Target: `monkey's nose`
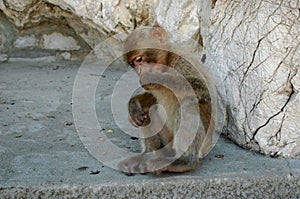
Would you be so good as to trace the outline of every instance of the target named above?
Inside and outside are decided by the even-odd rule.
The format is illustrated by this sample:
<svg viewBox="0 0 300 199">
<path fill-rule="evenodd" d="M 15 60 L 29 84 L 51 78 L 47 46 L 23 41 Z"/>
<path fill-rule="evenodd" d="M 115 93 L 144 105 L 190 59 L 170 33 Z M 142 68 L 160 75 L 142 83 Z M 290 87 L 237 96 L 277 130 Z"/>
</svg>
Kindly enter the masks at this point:
<svg viewBox="0 0 300 199">
<path fill-rule="evenodd" d="M 137 64 L 139 65 L 136 65 L 135 69 L 138 75 L 141 75 L 142 71 L 142 69 L 141 65 Z"/>
</svg>

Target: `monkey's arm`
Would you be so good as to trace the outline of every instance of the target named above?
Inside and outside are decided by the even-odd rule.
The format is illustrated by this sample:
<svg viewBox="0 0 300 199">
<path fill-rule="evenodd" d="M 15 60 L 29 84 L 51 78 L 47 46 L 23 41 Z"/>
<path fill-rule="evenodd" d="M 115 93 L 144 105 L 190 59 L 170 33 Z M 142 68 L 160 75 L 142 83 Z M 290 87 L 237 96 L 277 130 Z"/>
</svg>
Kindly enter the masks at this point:
<svg viewBox="0 0 300 199">
<path fill-rule="evenodd" d="M 140 82 L 142 86 L 146 89 L 153 90 L 162 90 L 162 88 L 166 88 L 172 92 L 174 94 L 181 100 L 181 96 L 183 98 L 189 96 L 195 96 L 201 101 L 205 102 L 210 101 L 209 92 L 204 82 L 194 77 L 185 77 L 182 75 L 175 72 L 170 72 L 172 73 L 166 72 L 161 73 L 157 72 L 146 72 L 141 75 Z"/>
<path fill-rule="evenodd" d="M 147 92 L 135 96 L 130 99 L 128 104 L 129 120 L 133 125 L 137 127 L 141 126 L 145 126 L 149 124 L 150 122 L 149 111 L 150 107 L 156 104 L 156 99 L 151 93 Z"/>
</svg>

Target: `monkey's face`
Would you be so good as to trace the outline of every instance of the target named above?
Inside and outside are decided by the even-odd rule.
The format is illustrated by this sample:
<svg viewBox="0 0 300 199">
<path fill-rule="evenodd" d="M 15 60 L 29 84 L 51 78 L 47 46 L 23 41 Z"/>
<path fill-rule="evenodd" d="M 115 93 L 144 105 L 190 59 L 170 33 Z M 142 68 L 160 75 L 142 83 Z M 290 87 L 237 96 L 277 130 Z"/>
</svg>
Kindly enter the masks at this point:
<svg viewBox="0 0 300 199">
<path fill-rule="evenodd" d="M 166 72 L 168 69 L 167 62 L 168 56 L 168 52 L 162 50 L 156 49 L 144 49 L 140 50 L 136 50 L 128 53 L 127 56 L 127 60 L 129 65 L 134 68 L 139 76 L 140 76 L 147 72 L 157 72 L 161 73 L 162 72 Z"/>
</svg>

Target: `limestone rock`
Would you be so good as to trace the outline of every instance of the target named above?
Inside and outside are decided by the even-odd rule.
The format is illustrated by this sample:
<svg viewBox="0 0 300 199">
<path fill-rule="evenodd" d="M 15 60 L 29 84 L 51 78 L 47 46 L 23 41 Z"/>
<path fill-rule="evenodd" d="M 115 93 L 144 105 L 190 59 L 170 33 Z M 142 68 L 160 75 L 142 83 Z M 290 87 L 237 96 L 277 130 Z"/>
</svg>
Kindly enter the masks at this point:
<svg viewBox="0 0 300 199">
<path fill-rule="evenodd" d="M 299 46 L 300 42 L 299 1 L 285 1 L 280 2 L 259 0 L 254 4 L 249 1 L 217 1 L 209 14 L 211 4 L 203 3 L 206 7 L 202 13 L 204 45 L 207 49 L 208 64 L 221 81 L 219 81 L 219 91 L 222 96 L 228 119 L 227 136 L 243 147 L 253 149 L 269 155 L 277 156 L 294 157 L 300 154 L 300 77 L 300 53 Z"/>
<path fill-rule="evenodd" d="M 69 52 L 65 52 L 60 55 L 62 56 L 64 60 L 71 60 L 71 54 Z"/>
<path fill-rule="evenodd" d="M 191 0 L 186 0 L 178 2 L 170 0 L 164 1 L 136 0 L 111 0 L 113 1 L 101 0 L 97 1 L 91 0 L 72 0 L 44 0 L 46 1 L 34 0 L 19 1 L 13 0 L 0 0 L 0 9 L 16 23 L 14 24 L 20 28 L 37 24 L 49 19 L 54 21 L 58 20 L 62 23 L 66 23 L 76 31 L 78 35 L 92 47 L 96 45 L 100 41 L 106 37 L 129 30 L 131 30 L 138 26 L 145 25 L 152 25 L 157 22 L 170 31 L 177 30 L 188 36 L 200 37 L 199 30 L 200 26 L 198 17 L 199 5 Z"/>
<path fill-rule="evenodd" d="M 188 38 L 192 38 L 197 39 L 201 38 L 201 35 L 199 34 L 200 30 L 199 16 L 200 4 L 192 0 L 181 0 L 183 1 L 165 0 L 166 1 L 161 0 L 156 2 L 153 9 L 156 17 L 157 22 L 168 30 L 173 31 L 175 30 L 180 32 Z"/>
<path fill-rule="evenodd" d="M 19 11 L 23 11 L 25 10 L 27 6 L 31 5 L 37 1 L 35 0 L 21 0 L 23 1 L 16 0 L 12 0 L 6 1 L 6 0 L 3 2 L 5 5 L 5 6 L 13 10 L 17 11 L 21 12 Z"/>
<path fill-rule="evenodd" d="M 14 47 L 17 48 L 27 48 L 34 47 L 36 45 L 37 41 L 38 40 L 34 37 L 36 36 L 30 35 L 32 36 L 26 36 L 17 38 L 17 39 L 14 43 Z"/>
<path fill-rule="evenodd" d="M 8 55 L 6 54 L 1 54 L 0 52 L 0 63 L 2 63 L 8 61 Z"/>
<path fill-rule="evenodd" d="M 69 36 L 65 36 L 60 33 L 51 33 L 53 34 L 43 36 L 43 47 L 46 49 L 50 49 L 63 50 L 67 51 L 68 50 L 79 50 L 80 48 L 75 39 Z"/>
</svg>

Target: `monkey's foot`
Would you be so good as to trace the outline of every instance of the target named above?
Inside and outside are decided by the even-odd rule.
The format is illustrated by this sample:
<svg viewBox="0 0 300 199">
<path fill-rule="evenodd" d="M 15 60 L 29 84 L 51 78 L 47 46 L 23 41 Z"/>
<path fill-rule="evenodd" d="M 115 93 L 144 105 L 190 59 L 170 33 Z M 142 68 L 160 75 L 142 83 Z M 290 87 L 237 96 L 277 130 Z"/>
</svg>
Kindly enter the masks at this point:
<svg viewBox="0 0 300 199">
<path fill-rule="evenodd" d="M 158 157 L 158 158 L 147 160 L 146 164 L 147 166 L 148 172 L 151 172 L 158 175 L 162 173 L 163 172 L 185 172 L 193 170 L 199 165 L 199 162 L 198 161 L 189 163 L 187 163 L 183 161 L 179 158 L 180 159 L 175 159 L 171 157 Z"/>
<path fill-rule="evenodd" d="M 122 161 L 118 164 L 119 169 L 124 173 L 129 176 L 133 175 L 137 173 L 144 174 L 147 172 L 147 168 L 145 163 L 146 159 L 144 155 L 142 154 L 140 155 L 134 156 L 126 159 Z"/>
<path fill-rule="evenodd" d="M 162 172 L 167 171 L 168 171 L 168 168 L 176 159 L 165 157 L 157 157 L 159 158 L 150 159 L 146 161 L 146 163 L 148 171 L 153 173 L 157 175 L 160 175 Z"/>
</svg>

